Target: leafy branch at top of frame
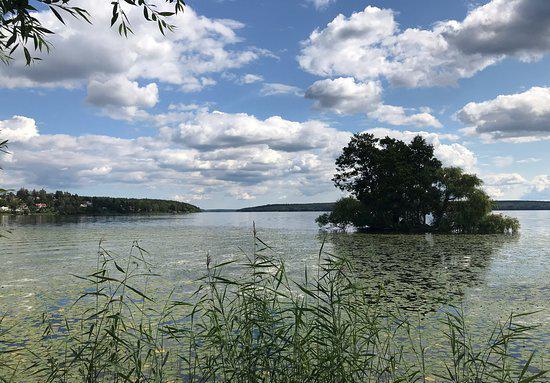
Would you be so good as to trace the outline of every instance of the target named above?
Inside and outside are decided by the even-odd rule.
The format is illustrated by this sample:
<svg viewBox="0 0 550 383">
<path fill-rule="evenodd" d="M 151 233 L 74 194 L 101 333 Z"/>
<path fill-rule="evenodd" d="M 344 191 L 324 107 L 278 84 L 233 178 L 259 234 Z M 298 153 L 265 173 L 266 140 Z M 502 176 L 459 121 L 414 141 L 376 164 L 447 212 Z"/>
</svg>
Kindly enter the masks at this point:
<svg viewBox="0 0 550 383">
<path fill-rule="evenodd" d="M 27 66 L 41 58 L 32 56 L 31 51 L 49 53 L 53 46 L 48 37 L 54 35 L 53 31 L 43 26 L 40 19 L 35 16 L 46 7 L 62 24 L 66 24 L 66 17 L 70 16 L 91 24 L 92 18 L 88 10 L 74 5 L 74 0 L 0 0 L 0 61 L 7 64 L 14 60 L 14 53 L 22 50 Z M 158 9 L 156 4 L 143 0 L 113 0 L 109 2 L 112 7 L 111 27 L 117 28 L 119 34 L 126 37 L 132 33 L 131 24 L 126 12 L 126 7 L 137 7 L 141 8 L 145 20 L 156 23 L 162 34 L 175 29 L 175 25 L 169 23 L 167 19 L 179 13 L 183 12 L 186 5 L 184 0 L 163 0 L 172 7 L 170 11 Z"/>
<path fill-rule="evenodd" d="M 0 139 L 0 154 L 5 153 L 3 154 L 7 154 L 9 153 L 7 149 L 8 149 L 8 140 L 4 140 Z M 7 190 L 0 188 L 0 194 L 7 192 Z M 1 171 L 2 167 L 0 164 L 0 169 Z"/>
</svg>

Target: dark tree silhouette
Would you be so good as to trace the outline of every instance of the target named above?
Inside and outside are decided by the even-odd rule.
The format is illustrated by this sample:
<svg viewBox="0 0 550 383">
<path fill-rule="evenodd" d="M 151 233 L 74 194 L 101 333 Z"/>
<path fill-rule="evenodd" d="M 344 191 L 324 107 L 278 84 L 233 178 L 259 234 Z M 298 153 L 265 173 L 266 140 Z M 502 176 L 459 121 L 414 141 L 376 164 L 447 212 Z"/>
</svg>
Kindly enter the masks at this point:
<svg viewBox="0 0 550 383">
<path fill-rule="evenodd" d="M 464 233 L 517 231 L 518 225 L 516 220 L 504 217 L 489 215 L 491 208 L 491 199 L 481 188 L 483 182 L 477 176 L 465 173 L 459 168 L 444 168 L 439 160 L 435 157 L 433 145 L 428 144 L 421 136 L 417 136 L 409 143 L 387 137 L 382 139 L 376 138 L 370 133 L 355 134 L 336 161 L 336 173 L 333 179 L 336 186 L 352 195 L 337 202 L 332 213 L 319 217 L 318 222 L 323 225 L 329 222 L 341 225 L 350 223 L 359 226 L 367 226 L 372 230 L 387 230 L 403 232 L 415 232 L 432 231 Z"/>
<path fill-rule="evenodd" d="M 0 155 L 3 153 L 7 153 L 7 146 L 8 142 L 9 141 L 0 139 Z M 0 187 L 0 193 L 2 193 L 6 192 L 6 190 Z M 1 165 L 0 167 L 0 171 L 2 169 Z"/>
<path fill-rule="evenodd" d="M 436 182 L 437 171 L 441 168 L 441 163 L 434 155 L 433 146 L 427 144 L 423 138 L 417 135 L 410 144 L 387 137 L 379 140 L 370 134 L 363 133 L 355 135 L 336 162 L 337 172 L 333 179 L 337 187 L 352 194 L 365 205 L 368 216 L 367 225 L 370 226 L 398 230 L 406 228 L 410 230 L 422 228 L 426 224 L 425 216 L 431 212 L 438 193 Z"/>
</svg>

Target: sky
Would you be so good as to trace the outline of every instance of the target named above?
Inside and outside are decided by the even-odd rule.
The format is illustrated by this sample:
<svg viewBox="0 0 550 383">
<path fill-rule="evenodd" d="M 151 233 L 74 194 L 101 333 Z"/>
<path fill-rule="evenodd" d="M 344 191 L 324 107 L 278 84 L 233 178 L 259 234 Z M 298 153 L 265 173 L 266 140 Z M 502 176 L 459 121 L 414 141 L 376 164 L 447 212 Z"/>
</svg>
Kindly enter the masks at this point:
<svg viewBox="0 0 550 383">
<path fill-rule="evenodd" d="M 550 1 L 546 0 L 379 0 L 375 1 L 339 0 L 190 0 L 184 14 L 171 19 L 177 30 L 164 36 L 136 10 L 126 8 L 135 34 L 124 39 L 108 26 L 112 11 L 108 1 L 74 0 L 93 15 L 92 26 L 69 18 L 64 26 L 48 11 L 36 15 L 55 34 L 51 39 L 54 49 L 28 68 L 22 59 L 0 66 L 0 138 L 10 140 L 9 153 L 1 158 L 0 185 L 5 188 L 44 188 L 51 191 L 64 190 L 84 195 L 162 198 L 189 202 L 204 208 L 235 208 L 262 204 L 335 201 L 342 193 L 331 183 L 335 159 L 354 133 L 364 132 L 408 140 L 419 134 L 434 146 L 436 154 L 446 166 L 459 166 L 482 177 L 485 190 L 495 199 L 550 199 Z"/>
</svg>

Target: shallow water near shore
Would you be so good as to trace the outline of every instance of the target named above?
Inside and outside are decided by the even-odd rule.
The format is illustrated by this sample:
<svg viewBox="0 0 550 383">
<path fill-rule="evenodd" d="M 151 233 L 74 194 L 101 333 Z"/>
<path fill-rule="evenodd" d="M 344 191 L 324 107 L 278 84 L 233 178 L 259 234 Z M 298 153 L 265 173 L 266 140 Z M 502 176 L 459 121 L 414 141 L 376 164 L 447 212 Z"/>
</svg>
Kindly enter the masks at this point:
<svg viewBox="0 0 550 383">
<path fill-rule="evenodd" d="M 26 328 L 21 334 L 31 334 L 38 324 L 42 312 L 62 312 L 82 291 L 82 282 L 71 276 L 92 273 L 97 261 L 96 255 L 100 241 L 104 248 L 125 256 L 135 240 L 146 250 L 154 271 L 162 275 L 151 288 L 151 294 L 159 298 L 166 296 L 173 287 L 181 297 L 194 290 L 196 280 L 204 272 L 207 253 L 217 263 L 241 257 L 252 250 L 252 223 L 255 222 L 259 237 L 271 246 L 276 255 L 285 260 L 292 276 L 300 279 L 305 268 L 316 266 L 320 247 L 325 241 L 324 250 L 332 254 L 352 256 L 366 283 L 372 284 L 373 292 L 383 287 L 386 299 L 415 320 L 435 315 L 449 303 L 463 307 L 470 322 L 480 334 L 492 330 L 483 326 L 513 312 L 537 312 L 524 320 L 541 325 L 534 333 L 532 346 L 547 355 L 550 341 L 550 216 L 550 211 L 503 212 L 518 218 L 522 227 L 519 236 L 332 234 L 327 236 L 320 234 L 314 220 L 318 213 L 244 213 L 230 212 L 183 215 L 96 217 L 19 217 L 1 216 L 2 225 L 11 232 L 0 240 L 0 315 L 6 315 L 13 323 Z"/>
</svg>

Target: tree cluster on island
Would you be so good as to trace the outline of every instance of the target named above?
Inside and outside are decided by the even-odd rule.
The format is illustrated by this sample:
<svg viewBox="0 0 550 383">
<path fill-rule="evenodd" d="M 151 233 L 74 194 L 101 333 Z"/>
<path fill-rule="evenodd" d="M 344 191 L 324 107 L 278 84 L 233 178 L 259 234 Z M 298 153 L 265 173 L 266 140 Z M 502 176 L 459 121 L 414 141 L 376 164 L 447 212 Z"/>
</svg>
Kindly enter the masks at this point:
<svg viewBox="0 0 550 383">
<path fill-rule="evenodd" d="M 492 201 L 482 188 L 482 180 L 475 175 L 465 173 L 459 167 L 443 167 L 441 161 L 435 157 L 433 145 L 428 144 L 421 136 L 417 136 L 408 144 L 402 141 L 388 137 L 381 139 L 367 133 L 361 133 L 353 136 L 351 140 L 336 161 L 336 173 L 333 180 L 337 187 L 352 196 L 338 200 L 331 213 L 326 213 L 318 217 L 317 221 L 320 226 L 331 224 L 342 227 L 350 224 L 360 228 L 366 228 L 370 231 L 382 231 L 411 233 L 418 232 L 462 233 L 516 233 L 520 227 L 517 219 L 491 213 Z"/>
<path fill-rule="evenodd" d="M 196 206 L 187 203 L 175 201 L 150 199 L 99 197 L 87 197 L 60 191 L 49 193 L 44 190 L 29 190 L 22 188 L 16 192 L 4 192 L 0 197 L 0 213 L 13 214 L 45 214 L 68 215 L 129 214 L 154 214 L 169 213 L 178 214 L 199 212 L 202 210 Z"/>
</svg>

